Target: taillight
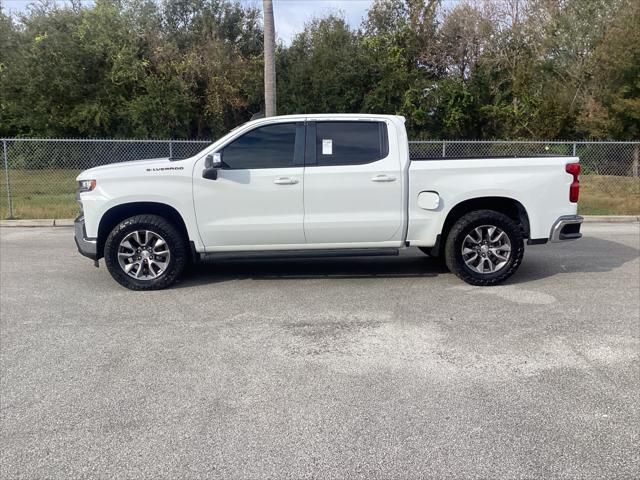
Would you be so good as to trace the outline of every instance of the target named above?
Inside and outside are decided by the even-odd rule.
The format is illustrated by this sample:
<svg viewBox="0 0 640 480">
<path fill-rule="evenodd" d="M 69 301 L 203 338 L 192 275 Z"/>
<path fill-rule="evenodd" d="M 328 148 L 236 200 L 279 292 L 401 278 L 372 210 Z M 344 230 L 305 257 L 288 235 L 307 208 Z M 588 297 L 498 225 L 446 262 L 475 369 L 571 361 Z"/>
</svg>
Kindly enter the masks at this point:
<svg viewBox="0 0 640 480">
<path fill-rule="evenodd" d="M 574 203 L 578 203 L 579 193 L 579 176 L 581 168 L 579 163 L 571 163 L 566 165 L 566 172 L 573 176 L 573 180 L 570 186 L 569 197 L 570 202 Z"/>
</svg>

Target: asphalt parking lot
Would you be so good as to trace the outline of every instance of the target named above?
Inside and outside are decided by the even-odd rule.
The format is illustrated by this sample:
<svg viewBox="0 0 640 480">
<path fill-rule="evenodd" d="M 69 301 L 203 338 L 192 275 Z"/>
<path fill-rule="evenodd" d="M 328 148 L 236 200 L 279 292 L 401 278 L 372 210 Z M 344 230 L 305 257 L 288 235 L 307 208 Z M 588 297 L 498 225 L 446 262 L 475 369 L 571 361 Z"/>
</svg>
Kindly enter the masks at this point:
<svg viewBox="0 0 640 480">
<path fill-rule="evenodd" d="M 582 227 L 586 237 L 577 242 L 528 248 L 520 271 L 504 287 L 472 288 L 438 267 L 434 261 L 411 249 L 399 257 L 233 262 L 196 267 L 174 289 L 140 294 L 126 290 L 76 252 L 71 228 L 0 228 L 0 423 L 0 478 L 521 478 L 640 478 L 640 228 L 638 224 L 589 224 Z"/>
</svg>

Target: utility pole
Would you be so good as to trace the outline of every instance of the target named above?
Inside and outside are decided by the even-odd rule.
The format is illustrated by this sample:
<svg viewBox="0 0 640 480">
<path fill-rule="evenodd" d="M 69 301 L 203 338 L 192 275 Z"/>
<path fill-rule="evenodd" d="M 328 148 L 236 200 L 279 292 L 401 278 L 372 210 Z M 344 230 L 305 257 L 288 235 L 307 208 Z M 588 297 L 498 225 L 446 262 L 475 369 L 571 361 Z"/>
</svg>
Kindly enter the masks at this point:
<svg viewBox="0 0 640 480">
<path fill-rule="evenodd" d="M 264 77 L 265 99 L 265 117 L 276 116 L 276 83 L 275 60 L 275 30 L 272 0 L 263 0 L 264 34 Z"/>
</svg>

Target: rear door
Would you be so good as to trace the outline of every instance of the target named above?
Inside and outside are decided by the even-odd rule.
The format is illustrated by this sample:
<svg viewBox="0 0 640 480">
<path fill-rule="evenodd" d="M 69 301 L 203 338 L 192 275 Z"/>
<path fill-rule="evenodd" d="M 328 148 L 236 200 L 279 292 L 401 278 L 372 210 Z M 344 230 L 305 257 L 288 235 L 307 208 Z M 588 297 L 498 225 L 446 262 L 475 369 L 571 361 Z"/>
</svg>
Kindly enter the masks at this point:
<svg viewBox="0 0 640 480">
<path fill-rule="evenodd" d="M 396 142 L 390 147 L 387 121 L 341 120 L 307 122 L 304 185 L 304 230 L 307 244 L 354 244 L 390 242 L 399 246 L 402 233 L 402 184 L 400 160 Z"/>
<path fill-rule="evenodd" d="M 245 133 L 218 150 L 221 156 L 223 166 L 216 180 L 203 179 L 204 159 L 200 160 L 194 169 L 194 203 L 200 234 L 207 251 L 268 249 L 294 245 L 304 245 L 305 241 L 303 229 L 303 186 L 305 126 L 303 122 L 296 123 L 290 121 L 259 126 Z"/>
</svg>

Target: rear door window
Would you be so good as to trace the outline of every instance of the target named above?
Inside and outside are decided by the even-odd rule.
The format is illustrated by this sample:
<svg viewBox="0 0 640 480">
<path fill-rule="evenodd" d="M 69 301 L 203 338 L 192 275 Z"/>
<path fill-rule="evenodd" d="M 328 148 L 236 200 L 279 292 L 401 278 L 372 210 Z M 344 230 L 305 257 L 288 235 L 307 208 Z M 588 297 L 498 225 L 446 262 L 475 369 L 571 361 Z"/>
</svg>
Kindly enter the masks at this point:
<svg viewBox="0 0 640 480">
<path fill-rule="evenodd" d="M 315 164 L 319 166 L 342 165 L 354 165 L 370 163 L 380 160 L 388 155 L 388 145 L 387 128 L 385 123 L 372 121 L 368 122 L 349 121 L 335 122 L 322 122 L 318 121 L 315 125 L 316 131 Z"/>
</svg>

